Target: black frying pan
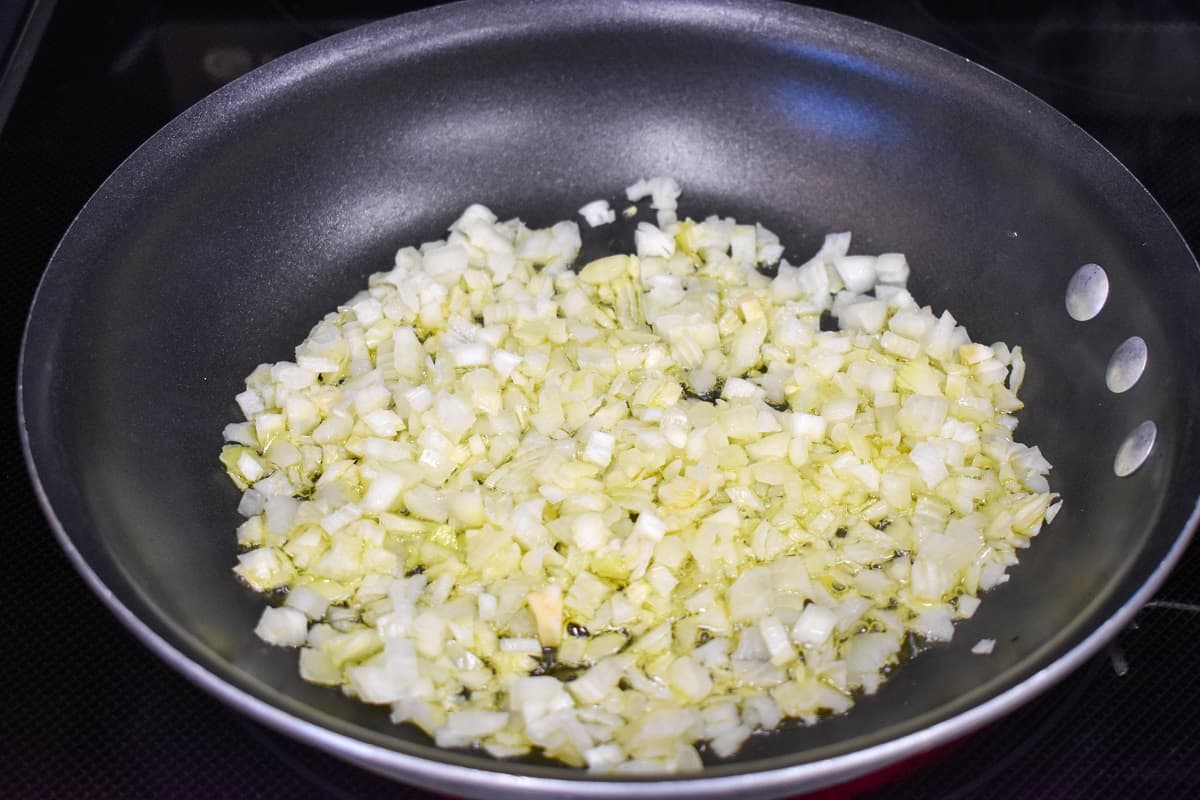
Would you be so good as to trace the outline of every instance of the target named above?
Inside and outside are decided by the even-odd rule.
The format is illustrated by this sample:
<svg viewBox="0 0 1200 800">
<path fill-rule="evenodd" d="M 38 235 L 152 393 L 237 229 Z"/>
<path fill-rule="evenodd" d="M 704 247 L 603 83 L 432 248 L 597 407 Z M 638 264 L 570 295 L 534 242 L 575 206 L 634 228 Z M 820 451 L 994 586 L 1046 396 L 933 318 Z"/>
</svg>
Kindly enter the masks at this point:
<svg viewBox="0 0 1200 800">
<path fill-rule="evenodd" d="M 767 3 L 658 2 L 462 3 L 379 23 L 318 43 L 260 69 L 197 105 L 145 144 L 98 190 L 67 234 L 47 270 L 29 318 L 19 379 L 22 433 L 35 484 L 62 544 L 87 582 L 134 633 L 187 677 L 262 722 L 382 773 L 438 789 L 482 796 L 578 795 L 751 796 L 792 792 L 838 781 L 962 734 L 1011 709 L 1065 676 L 1120 630 L 1162 581 L 1196 525 L 1200 400 L 1200 272 L 1175 228 L 1141 186 L 1097 142 L 1033 97 L 969 62 L 902 35 L 830 14 Z M 313 322 L 388 262 L 396 247 L 437 237 L 467 202 L 543 225 L 651 173 L 674 175 L 686 187 L 684 212 L 730 214 L 765 223 L 803 260 L 829 230 L 852 229 L 857 252 L 904 251 L 914 265 L 913 292 L 924 302 L 953 311 L 977 340 L 1021 343 L 1030 354 L 1021 439 L 1039 444 L 1055 466 L 1052 483 L 1068 500 L 1062 514 L 956 637 L 904 666 L 882 690 L 839 718 L 754 739 L 735 760 L 712 762 L 700 776 L 620 785 L 552 764 L 499 762 L 475 753 L 437 750 L 419 731 L 389 724 L 385 713 L 299 680 L 293 652 L 268 648 L 250 633 L 262 602 L 232 579 L 236 494 L 217 464 L 223 422 L 236 417 L 233 396 L 256 363 L 287 358 Z M 1110 283 L 1108 302 L 1093 320 L 1078 323 L 1063 308 L 1068 282 L 1080 264 L 1102 264 Z M 1147 342 L 1149 366 L 1132 390 L 1114 395 L 1104 384 L 1113 349 L 1133 334 Z M 1147 419 L 1158 427 L 1154 448 L 1132 476 L 1116 477 L 1113 460 L 1126 435 Z M 1000 643 L 989 658 L 968 653 L 983 636 Z"/>
</svg>

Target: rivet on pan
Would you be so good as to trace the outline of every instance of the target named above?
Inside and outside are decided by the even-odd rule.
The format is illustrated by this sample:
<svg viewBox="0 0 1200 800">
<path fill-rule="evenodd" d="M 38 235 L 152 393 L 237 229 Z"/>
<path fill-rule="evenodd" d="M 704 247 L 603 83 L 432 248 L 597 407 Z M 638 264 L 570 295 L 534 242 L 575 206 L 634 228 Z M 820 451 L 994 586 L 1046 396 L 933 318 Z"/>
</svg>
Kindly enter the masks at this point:
<svg viewBox="0 0 1200 800">
<path fill-rule="evenodd" d="M 1133 336 L 1124 341 L 1114 352 L 1109 362 L 1106 374 L 1106 386 L 1114 393 L 1122 393 L 1132 388 L 1139 380 L 1146 366 L 1148 357 L 1147 345 L 1141 337 Z"/>
<path fill-rule="evenodd" d="M 1151 421 L 1145 421 L 1140 424 L 1128 435 L 1116 454 L 1113 466 L 1115 474 L 1119 477 L 1129 476 L 1143 464 L 1149 455 L 1155 443 L 1157 432 L 1156 424 Z"/>
<path fill-rule="evenodd" d="M 1071 278 L 1066 291 L 1066 307 L 1070 316 L 1077 321 L 1087 321 L 1098 315 L 1106 302 L 1109 290 L 1109 284 L 1106 272 L 1098 264 L 1090 263 L 1080 267 Z"/>
</svg>

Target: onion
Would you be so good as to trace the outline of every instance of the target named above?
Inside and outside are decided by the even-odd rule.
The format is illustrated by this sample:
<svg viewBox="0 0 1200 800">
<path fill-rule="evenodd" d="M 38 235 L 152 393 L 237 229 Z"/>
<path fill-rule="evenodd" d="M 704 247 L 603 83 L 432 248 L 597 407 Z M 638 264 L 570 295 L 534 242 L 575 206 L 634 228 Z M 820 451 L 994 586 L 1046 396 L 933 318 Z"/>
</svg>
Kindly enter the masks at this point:
<svg viewBox="0 0 1200 800">
<path fill-rule="evenodd" d="M 905 287 L 910 265 L 902 254 L 850 255 L 850 233 L 831 233 L 809 262 L 791 266 L 775 233 L 727 218 L 677 220 L 678 183 L 656 176 L 627 188 L 629 201 L 649 200 L 657 219 L 637 225 L 635 251 L 575 265 L 581 237 L 574 221 L 537 230 L 473 204 L 451 225 L 445 240 L 399 250 L 391 269 L 316 325 L 290 361 L 257 367 L 235 399 L 244 419 L 226 426 L 221 462 L 241 491 L 237 576 L 256 591 L 289 590 L 283 607 L 265 609 L 255 631 L 268 644 L 298 647 L 301 677 L 390 708 L 393 721 L 415 723 L 442 747 L 479 747 L 500 758 L 532 752 L 598 772 L 664 773 L 699 769 L 701 741 L 720 759 L 734 754 L 754 731 L 772 731 L 787 716 L 806 722 L 849 709 L 855 692 L 876 692 L 909 635 L 944 641 L 979 606 L 979 592 L 1005 581 L 1017 554 L 1059 510 L 1042 453 L 1012 440 L 1025 361 L 1020 346 L 975 344 L 951 314 L 919 306 Z M 579 209 L 589 226 L 613 222 L 616 213 L 601 199 Z M 840 330 L 820 330 L 824 311 L 834 314 Z"/>
<path fill-rule="evenodd" d="M 583 217 L 590 227 L 595 227 L 614 222 L 616 217 L 615 211 L 609 205 L 608 201 L 603 199 L 599 199 L 588 203 L 579 209 L 578 213 Z"/>
<path fill-rule="evenodd" d="M 263 611 L 254 633 L 269 644 L 294 647 L 302 645 L 307 641 L 308 621 L 304 613 L 296 609 L 286 607 L 278 608 L 268 607 Z"/>
</svg>

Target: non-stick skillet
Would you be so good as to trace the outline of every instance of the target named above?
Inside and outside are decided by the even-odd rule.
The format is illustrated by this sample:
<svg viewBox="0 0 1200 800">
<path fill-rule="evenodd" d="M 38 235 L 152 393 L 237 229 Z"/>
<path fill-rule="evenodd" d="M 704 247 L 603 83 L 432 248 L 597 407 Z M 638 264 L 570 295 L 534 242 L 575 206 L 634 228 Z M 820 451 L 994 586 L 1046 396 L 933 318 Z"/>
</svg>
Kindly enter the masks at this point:
<svg viewBox="0 0 1200 800">
<path fill-rule="evenodd" d="M 53 525 L 84 578 L 139 637 L 186 676 L 263 722 L 378 771 L 445 791 L 480 795 L 771 795 L 837 781 L 964 733 L 1024 701 L 1068 673 L 1121 628 L 1164 577 L 1194 528 L 1199 485 L 1197 428 L 1200 273 L 1175 228 L 1135 180 L 1092 139 L 1031 96 L 966 61 L 895 33 L 832 15 L 774 4 L 470 2 L 379 23 L 316 44 L 257 71 L 191 109 L 138 150 L 91 199 L 53 257 L 30 315 L 20 373 L 22 429 L 33 476 Z M 232 580 L 236 494 L 216 464 L 222 423 L 237 413 L 231 399 L 254 364 L 286 357 L 318 316 L 348 295 L 400 245 L 435 238 L 464 204 L 478 201 L 533 222 L 548 222 L 649 173 L 675 175 L 687 189 L 685 211 L 762 219 L 803 259 L 827 230 L 852 229 L 860 251 L 905 251 L 914 265 L 913 291 L 926 303 L 951 308 L 977 339 L 1021 343 L 1030 355 L 1021 438 L 1040 444 L 1055 467 L 1052 483 L 1068 500 L 1062 514 L 950 645 L 937 647 L 902 668 L 884 689 L 842 717 L 756 739 L 738 758 L 684 779 L 620 785 L 550 764 L 498 762 L 473 753 L 438 751 L 417 731 L 391 725 L 384 714 L 299 680 L 291 653 L 268 649 L 250 634 L 261 603 Z M 1132 389 L 1115 394 L 1105 384 L 1112 354 L 1133 335 L 1146 343 L 1146 368 Z M 1099 264 L 1107 277 L 1107 291 L 1078 290 L 1100 313 L 1079 322 L 1065 308 L 1070 280 L 1084 264 Z M 1132 474 L 1118 478 L 1113 465 L 1128 435 L 1153 422 L 1154 445 Z M 1002 643 L 987 659 L 968 653 L 982 636 Z"/>
</svg>

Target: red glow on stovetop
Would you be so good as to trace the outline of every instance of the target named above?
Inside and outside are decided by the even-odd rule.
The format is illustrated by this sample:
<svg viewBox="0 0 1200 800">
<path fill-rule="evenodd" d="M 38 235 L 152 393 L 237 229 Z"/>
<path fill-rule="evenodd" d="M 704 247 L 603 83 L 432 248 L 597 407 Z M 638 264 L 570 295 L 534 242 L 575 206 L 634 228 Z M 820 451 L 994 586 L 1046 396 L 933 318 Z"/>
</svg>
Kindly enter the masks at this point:
<svg viewBox="0 0 1200 800">
<path fill-rule="evenodd" d="M 946 759 L 966 739 L 958 739 L 949 743 L 893 764 L 849 781 L 801 795 L 795 795 L 796 800 L 851 800 L 913 776 L 923 770 Z"/>
</svg>

